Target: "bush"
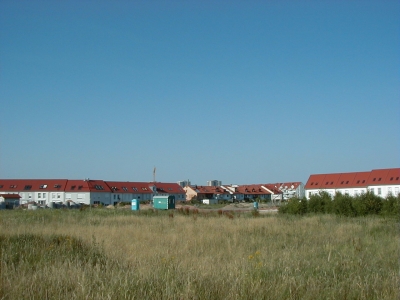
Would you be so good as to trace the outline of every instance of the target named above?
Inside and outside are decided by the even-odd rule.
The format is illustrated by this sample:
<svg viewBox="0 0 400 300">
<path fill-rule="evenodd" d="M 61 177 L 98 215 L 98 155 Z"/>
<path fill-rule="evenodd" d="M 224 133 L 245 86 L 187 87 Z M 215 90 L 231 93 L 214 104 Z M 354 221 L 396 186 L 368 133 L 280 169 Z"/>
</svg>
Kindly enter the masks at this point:
<svg viewBox="0 0 400 300">
<path fill-rule="evenodd" d="M 294 214 L 302 215 L 307 213 L 307 200 L 305 199 L 300 199 L 295 197 L 290 199 L 289 199 L 287 203 L 285 205 L 281 205 L 278 210 L 279 213 L 283 213 Z"/>
<path fill-rule="evenodd" d="M 396 196 L 398 197 L 392 196 L 390 196 L 386 197 L 386 199 L 382 201 L 382 205 L 380 213 L 384 216 L 395 216 L 399 218 L 400 220 L 400 195 Z"/>
<path fill-rule="evenodd" d="M 315 194 L 311 196 L 309 201 L 308 202 L 308 212 L 315 213 L 327 213 L 331 212 L 332 208 L 332 199 L 329 193 L 328 193 L 324 191 L 321 191 L 317 194 Z"/>
<path fill-rule="evenodd" d="M 353 201 L 354 202 L 352 197 L 348 195 L 344 195 L 340 193 L 336 193 L 332 203 L 332 212 L 338 215 L 351 216 L 356 216 L 357 212 L 353 205 Z"/>
</svg>

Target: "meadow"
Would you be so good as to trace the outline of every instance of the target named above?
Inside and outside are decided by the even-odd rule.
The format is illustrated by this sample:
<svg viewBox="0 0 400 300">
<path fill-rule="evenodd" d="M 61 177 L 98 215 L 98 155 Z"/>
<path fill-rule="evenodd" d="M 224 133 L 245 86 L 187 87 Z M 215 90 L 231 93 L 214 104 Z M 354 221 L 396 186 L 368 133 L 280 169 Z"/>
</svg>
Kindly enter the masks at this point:
<svg viewBox="0 0 400 300">
<path fill-rule="evenodd" d="M 294 215 L 206 212 L 181 210 L 160 212 L 151 210 L 135 212 L 124 209 L 98 209 L 82 210 L 22 210 L 0 211 L 1 284 L 0 289 L 0 299 L 399 299 L 399 224 L 395 218 L 385 218 L 380 216 L 346 217 L 326 214 L 301 216 Z"/>
</svg>

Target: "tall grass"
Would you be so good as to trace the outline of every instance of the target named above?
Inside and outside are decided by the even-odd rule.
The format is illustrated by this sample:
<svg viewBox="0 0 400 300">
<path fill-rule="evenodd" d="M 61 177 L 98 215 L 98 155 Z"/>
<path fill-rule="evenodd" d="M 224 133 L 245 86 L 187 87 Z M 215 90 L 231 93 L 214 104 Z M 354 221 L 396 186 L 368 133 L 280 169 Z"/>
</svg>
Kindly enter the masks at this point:
<svg viewBox="0 0 400 300">
<path fill-rule="evenodd" d="M 230 217 L 219 213 L 191 214 L 175 212 L 172 218 L 169 212 L 133 212 L 121 210 L 95 209 L 91 211 L 48 210 L 38 211 L 0 211 L 1 282 L 0 299 L 398 299 L 398 256 L 398 225 L 395 219 L 372 217 L 349 218 L 327 215 L 301 217 L 289 215 L 257 216 L 230 213 Z"/>
</svg>

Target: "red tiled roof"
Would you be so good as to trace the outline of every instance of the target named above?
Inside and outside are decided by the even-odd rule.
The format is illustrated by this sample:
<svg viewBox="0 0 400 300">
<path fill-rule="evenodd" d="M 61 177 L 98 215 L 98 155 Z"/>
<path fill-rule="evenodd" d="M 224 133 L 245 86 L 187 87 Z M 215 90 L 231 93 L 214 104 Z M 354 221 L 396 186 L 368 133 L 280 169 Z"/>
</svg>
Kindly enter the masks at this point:
<svg viewBox="0 0 400 300">
<path fill-rule="evenodd" d="M 29 190 L 36 191 L 63 191 L 67 183 L 67 179 L 0 179 L 0 191 L 13 191 L 18 192 L 31 191 Z"/>
<path fill-rule="evenodd" d="M 328 189 L 343 188 L 364 187 L 374 185 L 396 185 L 400 184 L 400 168 L 396 168 L 392 169 L 387 169 L 373 170 L 369 172 L 355 172 L 345 173 L 323 174 L 315 174 L 310 176 L 305 186 L 305 189 Z"/>
<path fill-rule="evenodd" d="M 149 185 L 154 185 L 156 188 L 157 192 L 161 193 L 176 194 L 185 194 L 185 192 L 181 186 L 179 184 L 175 183 L 171 183 L 155 182 L 150 182 Z"/>
<path fill-rule="evenodd" d="M 65 192 L 80 192 L 78 191 L 85 192 L 111 192 L 110 188 L 107 185 L 103 180 L 93 180 L 90 179 L 86 180 L 68 180 L 65 190 Z"/>
<path fill-rule="evenodd" d="M 194 190 L 199 194 L 230 194 L 230 193 L 221 187 L 217 186 L 198 186 L 194 187 L 190 187 Z"/>
<path fill-rule="evenodd" d="M 129 182 L 109 181 L 105 181 L 105 182 L 112 192 L 117 193 L 121 193 L 140 194 L 152 194 L 153 192 L 148 182 Z"/>
</svg>

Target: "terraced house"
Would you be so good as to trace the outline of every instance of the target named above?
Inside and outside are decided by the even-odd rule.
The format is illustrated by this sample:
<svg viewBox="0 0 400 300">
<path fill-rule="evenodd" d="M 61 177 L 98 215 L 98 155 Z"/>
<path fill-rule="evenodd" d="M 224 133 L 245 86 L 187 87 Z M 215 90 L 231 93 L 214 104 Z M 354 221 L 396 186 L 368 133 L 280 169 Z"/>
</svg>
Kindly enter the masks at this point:
<svg viewBox="0 0 400 300">
<path fill-rule="evenodd" d="M 399 195 L 400 185 L 400 168 L 393 168 L 391 169 L 380 169 L 364 172 L 337 173 L 329 174 L 315 174 L 310 176 L 305 186 L 306 196 L 308 198 L 312 195 L 321 191 L 326 191 L 332 196 L 334 196 L 336 192 L 353 196 L 370 191 L 384 198 L 390 195 Z"/>
<path fill-rule="evenodd" d="M 79 180 L 55 179 L 0 179 L 0 193 L 4 195 L 17 194 L 20 196 L 19 204 L 35 203 L 41 206 L 49 205 L 53 203 L 60 203 L 65 204 L 69 203 L 86 204 L 102 204 L 106 205 L 115 204 L 119 202 L 129 202 L 133 199 L 137 199 L 140 201 L 152 200 L 153 196 L 158 195 L 174 195 L 176 200 L 185 201 L 185 193 L 181 187 L 175 183 L 147 182 L 123 182 L 96 180 L 89 179 Z"/>
</svg>

